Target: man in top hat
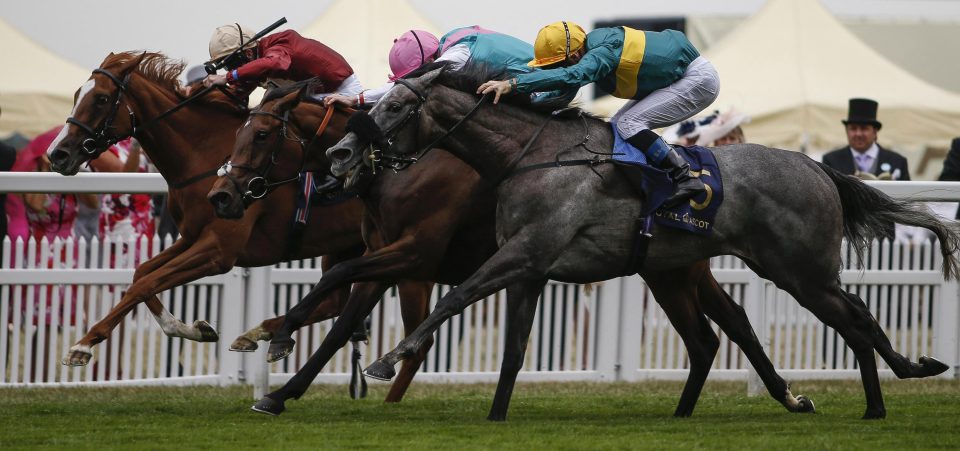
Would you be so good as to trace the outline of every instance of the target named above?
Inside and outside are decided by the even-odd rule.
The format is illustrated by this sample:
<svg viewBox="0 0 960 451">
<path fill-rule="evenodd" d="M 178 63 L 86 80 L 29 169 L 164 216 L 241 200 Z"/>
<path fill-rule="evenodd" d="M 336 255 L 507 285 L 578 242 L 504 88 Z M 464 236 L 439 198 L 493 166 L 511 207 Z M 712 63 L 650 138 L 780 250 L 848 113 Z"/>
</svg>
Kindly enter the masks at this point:
<svg viewBox="0 0 960 451">
<path fill-rule="evenodd" d="M 877 119 L 878 102 L 862 98 L 849 99 L 848 118 L 842 121 L 845 126 L 849 145 L 826 154 L 823 158 L 823 163 L 841 172 L 867 179 L 896 180 L 910 180 L 907 159 L 896 152 L 882 148 L 877 143 L 877 134 L 882 125 Z"/>
</svg>

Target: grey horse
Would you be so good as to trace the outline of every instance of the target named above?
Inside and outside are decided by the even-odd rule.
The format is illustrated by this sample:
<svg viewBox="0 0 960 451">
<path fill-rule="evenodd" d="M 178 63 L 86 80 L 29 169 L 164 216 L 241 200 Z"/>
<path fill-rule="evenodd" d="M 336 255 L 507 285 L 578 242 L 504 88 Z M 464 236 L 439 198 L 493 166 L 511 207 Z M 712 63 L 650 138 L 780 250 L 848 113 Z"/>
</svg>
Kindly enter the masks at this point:
<svg viewBox="0 0 960 451">
<path fill-rule="evenodd" d="M 711 237 L 658 226 L 641 267 L 631 267 L 635 220 L 642 208 L 630 186 L 608 165 L 574 165 L 514 173 L 519 164 L 528 165 L 595 157 L 583 144 L 587 135 L 598 149 L 610 149 L 613 138 L 608 124 L 595 118 L 562 118 L 546 120 L 544 115 L 527 108 L 508 105 L 481 105 L 473 91 L 490 76 L 477 71 L 449 72 L 439 68 L 419 78 L 405 81 L 389 92 L 369 114 L 363 135 L 352 132 L 327 152 L 334 174 L 352 180 L 363 165 L 374 159 L 411 163 L 440 140 L 445 149 L 464 161 L 489 181 L 499 181 L 496 229 L 499 250 L 467 280 L 444 296 L 424 323 L 364 372 L 370 377 L 390 380 L 397 362 L 413 355 L 443 322 L 476 301 L 509 286 L 539 287 L 548 279 L 574 283 L 595 282 L 632 274 L 646 269 L 667 270 L 719 255 L 737 255 L 756 273 L 792 295 L 799 303 L 841 334 L 858 360 L 867 402 L 864 418 L 882 418 L 886 414 L 877 372 L 874 348 L 900 378 L 919 378 L 940 374 L 949 367 L 925 355 L 916 364 L 894 350 L 885 334 L 859 297 L 843 290 L 839 282 L 841 240 L 845 237 L 857 250 L 858 258 L 868 240 L 883 236 L 893 222 L 928 228 L 938 237 L 944 259 L 943 276 L 957 279 L 958 263 L 956 256 L 960 235 L 920 206 L 894 200 L 853 178 L 834 171 L 799 153 L 753 145 L 737 145 L 714 149 L 724 181 L 725 200 L 716 217 Z"/>
</svg>

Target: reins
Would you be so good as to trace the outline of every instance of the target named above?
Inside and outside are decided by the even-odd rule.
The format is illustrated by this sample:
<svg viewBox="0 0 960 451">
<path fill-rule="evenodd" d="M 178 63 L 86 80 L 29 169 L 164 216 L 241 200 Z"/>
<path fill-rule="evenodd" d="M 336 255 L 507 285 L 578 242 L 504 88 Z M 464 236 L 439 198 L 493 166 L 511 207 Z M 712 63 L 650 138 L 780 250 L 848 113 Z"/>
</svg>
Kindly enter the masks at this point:
<svg viewBox="0 0 960 451">
<path fill-rule="evenodd" d="M 130 119 L 131 131 L 128 135 L 120 137 L 108 132 L 113 129 L 113 122 L 116 118 L 123 95 L 127 90 L 132 72 L 128 73 L 122 80 L 107 70 L 99 68 L 93 70 L 93 74 L 102 74 L 111 80 L 118 88 L 117 95 L 104 122 L 96 129 L 71 116 L 66 119 L 66 123 L 74 125 L 91 136 L 81 143 L 81 147 L 86 154 L 90 156 L 89 161 L 95 159 L 113 145 L 131 136 L 135 136 L 140 131 L 155 124 L 183 108 L 195 100 L 205 96 L 214 89 L 218 89 L 230 98 L 236 101 L 238 99 L 221 86 L 209 86 L 188 97 L 157 116 L 138 126 L 136 117 L 128 102 L 126 105 Z M 180 189 L 212 175 L 216 174 L 219 168 L 215 168 L 179 182 L 168 184 L 171 188 Z"/>
<path fill-rule="evenodd" d="M 477 113 L 484 102 L 491 96 L 487 93 L 482 96 L 468 113 L 442 135 L 432 141 L 410 157 L 389 154 L 376 150 L 373 152 L 372 163 L 375 169 L 377 163 L 383 160 L 387 160 L 393 162 L 389 166 L 395 171 L 400 171 L 415 163 L 441 142 L 455 132 L 465 123 Z M 391 134 L 400 129 L 411 118 L 419 115 L 427 96 L 405 79 L 397 79 L 395 82 L 404 86 L 413 91 L 418 98 L 419 104 L 415 110 L 396 126 L 390 129 Z M 386 139 L 388 146 L 392 146 L 392 136 Z"/>
</svg>

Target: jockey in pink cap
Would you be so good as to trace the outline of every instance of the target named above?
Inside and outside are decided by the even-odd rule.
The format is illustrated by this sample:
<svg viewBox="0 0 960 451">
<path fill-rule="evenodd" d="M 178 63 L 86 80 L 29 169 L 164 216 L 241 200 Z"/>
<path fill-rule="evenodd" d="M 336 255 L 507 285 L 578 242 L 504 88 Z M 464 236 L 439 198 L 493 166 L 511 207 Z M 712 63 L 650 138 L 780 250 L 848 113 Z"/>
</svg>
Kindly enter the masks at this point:
<svg viewBox="0 0 960 451">
<path fill-rule="evenodd" d="M 410 30 L 395 40 L 388 57 L 391 70 L 393 74 L 389 76 L 391 82 L 406 75 L 424 64 L 434 61 L 436 55 L 439 48 L 439 41 L 437 37 L 427 31 L 419 30 Z"/>
<path fill-rule="evenodd" d="M 448 61 L 450 69 L 459 70 L 469 61 L 473 61 L 497 68 L 504 68 L 510 75 L 532 71 L 526 64 L 533 55 L 532 45 L 512 37 L 475 26 L 454 29 L 439 39 L 431 33 L 421 30 L 409 30 L 396 39 L 389 53 L 389 62 L 393 74 L 388 77 L 391 81 L 375 89 L 366 90 L 355 96 L 334 94 L 325 98 L 324 102 L 327 106 L 337 103 L 352 107 L 376 102 L 393 87 L 393 81 L 406 75 L 425 64 L 435 61 Z"/>
</svg>

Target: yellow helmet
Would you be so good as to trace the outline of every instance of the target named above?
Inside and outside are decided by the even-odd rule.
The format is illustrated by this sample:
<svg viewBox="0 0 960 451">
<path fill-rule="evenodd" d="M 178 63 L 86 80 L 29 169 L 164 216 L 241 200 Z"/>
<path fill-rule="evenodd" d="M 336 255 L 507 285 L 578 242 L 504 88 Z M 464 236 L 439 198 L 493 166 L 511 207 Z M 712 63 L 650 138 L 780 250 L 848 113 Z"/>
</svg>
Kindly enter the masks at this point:
<svg viewBox="0 0 960 451">
<path fill-rule="evenodd" d="M 251 48 L 255 46 L 257 42 L 251 40 L 252 34 L 247 31 L 248 29 L 237 24 L 229 24 L 218 27 L 213 34 L 209 43 L 209 53 L 212 61 L 217 61 L 227 56 L 238 48 L 243 44 L 244 48 Z"/>
<path fill-rule="evenodd" d="M 586 34 L 582 27 L 573 22 L 559 21 L 543 27 L 539 32 L 534 44 L 535 59 L 527 64 L 531 67 L 540 67 L 556 63 L 564 60 L 572 53 L 579 51 L 585 42 Z"/>
</svg>

